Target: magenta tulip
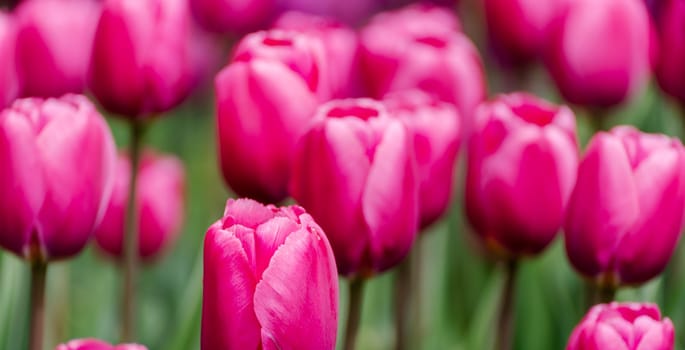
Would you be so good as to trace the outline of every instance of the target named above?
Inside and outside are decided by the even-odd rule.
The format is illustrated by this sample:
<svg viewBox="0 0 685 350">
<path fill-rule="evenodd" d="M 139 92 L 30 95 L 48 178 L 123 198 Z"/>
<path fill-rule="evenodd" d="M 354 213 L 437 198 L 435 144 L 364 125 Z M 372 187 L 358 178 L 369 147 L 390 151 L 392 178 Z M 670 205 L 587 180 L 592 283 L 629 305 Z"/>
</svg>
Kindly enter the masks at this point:
<svg viewBox="0 0 685 350">
<path fill-rule="evenodd" d="M 454 103 L 466 121 L 471 120 L 473 112 L 478 104 L 484 99 L 486 91 L 483 67 L 476 48 L 463 33 L 458 32 L 442 12 L 429 12 L 424 16 L 419 11 L 412 18 L 401 11 L 377 15 L 361 33 L 361 65 L 362 73 L 371 96 L 380 98 L 389 92 L 416 88 L 435 94 L 445 101 Z"/>
<path fill-rule="evenodd" d="M 182 102 L 189 93 L 193 82 L 194 62 L 191 50 L 191 20 L 187 2 L 183 0 L 106 0 L 95 35 L 90 78 L 90 86 L 94 95 L 106 110 L 128 117 L 143 117 L 167 111 Z"/>
<path fill-rule="evenodd" d="M 556 106 L 533 96 L 520 93 L 499 96 L 490 102 L 484 103 L 478 110 L 473 133 L 469 142 L 468 157 L 468 169 L 466 181 L 466 214 L 476 232 L 493 252 L 509 257 L 538 254 L 555 238 L 563 223 L 568 201 L 575 182 L 578 159 L 575 119 L 570 108 Z"/>
<path fill-rule="evenodd" d="M 16 36 L 15 32 L 16 22 L 14 17 L 0 10 L 0 62 L 4 62 L 0 67 L 0 109 L 8 106 L 18 95 L 19 85 L 15 62 L 15 40 Z"/>
<path fill-rule="evenodd" d="M 418 182 L 411 134 L 400 120 L 390 118 L 384 106 L 378 102 L 366 99 L 333 100 L 320 107 L 311 128 L 301 139 L 294 158 L 290 188 L 292 196 L 309 211 L 326 232 L 333 248 L 340 273 L 346 275 L 367 275 L 389 269 L 398 263 L 407 255 L 415 238 L 418 226 Z"/>
<path fill-rule="evenodd" d="M 674 325 L 669 318 L 663 318 L 657 306 L 653 304 L 625 303 L 614 303 L 608 304 L 602 304 L 594 306 L 574 329 L 565 350 L 611 349 L 620 350 L 674 350 Z"/>
<path fill-rule="evenodd" d="M 662 2 L 662 8 L 659 12 L 657 24 L 659 40 L 660 44 L 665 50 L 664 54 L 660 55 L 657 62 L 656 73 L 657 80 L 663 91 L 676 98 L 681 104 L 685 104 L 685 67 L 682 63 L 685 58 L 685 1 L 681 0 L 668 0 Z"/>
<path fill-rule="evenodd" d="M 105 120 L 85 97 L 78 95 L 67 95 L 59 99 L 44 100 L 35 98 L 19 99 L 10 107 L 0 113 L 0 164 L 3 170 L 0 174 L 0 230 L 0 246 L 31 261 L 48 261 L 73 256 L 83 248 L 103 214 L 113 186 L 113 174 L 116 155 L 114 141 Z"/>
<path fill-rule="evenodd" d="M 59 97 L 66 93 L 81 93 L 85 90 L 88 71 L 90 66 L 93 40 L 101 7 L 98 1 L 90 0 L 26 0 L 16 9 L 17 27 L 16 62 L 21 84 L 21 95 L 28 97 Z"/>
<path fill-rule="evenodd" d="M 176 239 L 183 221 L 185 176 L 183 165 L 179 159 L 170 155 L 159 155 L 148 151 L 143 154 L 138 173 L 136 207 L 139 211 L 138 236 L 139 242 L 138 246 L 140 258 L 149 259 L 157 256 L 162 249 L 171 245 Z M 101 224 L 97 228 L 95 236 L 98 246 L 107 253 L 118 258 L 123 258 L 123 245 L 125 214 L 128 201 L 130 176 L 130 159 L 122 153 L 118 159 L 113 193 Z"/>
<path fill-rule="evenodd" d="M 599 282 L 614 287 L 619 285 L 642 283 L 656 276 L 664 269 L 674 250 L 681 232 L 685 207 L 685 150 L 679 140 L 662 135 L 645 134 L 631 127 L 624 126 L 596 134 L 590 142 L 579 168 L 577 182 L 571 198 L 565 226 L 566 250 L 571 263 L 580 273 Z"/>
<path fill-rule="evenodd" d="M 201 348 L 205 350 L 226 349 L 276 349 L 329 350 L 335 349 L 337 326 L 338 294 L 338 282 L 333 254 L 325 234 L 304 209 L 296 206 L 285 207 L 265 206 L 251 199 L 228 200 L 223 218 L 210 227 L 205 238 Z"/>
<path fill-rule="evenodd" d="M 64 344 L 58 345 L 54 350 L 147 350 L 146 346 L 135 344 L 130 344 L 112 345 L 103 341 L 96 339 L 79 339 L 70 341 Z"/>
<path fill-rule="evenodd" d="M 189 2 L 194 16 L 197 21 L 204 29 L 217 33 L 244 33 L 258 29 L 265 26 L 273 14 L 274 10 L 275 0 L 193 0 Z"/>
<path fill-rule="evenodd" d="M 320 51 L 314 49 L 317 42 L 294 32 L 270 31 L 248 35 L 237 48 L 234 61 L 221 71 L 215 81 L 217 104 L 218 136 L 221 165 L 225 181 L 238 195 L 257 199 L 264 202 L 278 202 L 286 198 L 291 159 L 297 140 L 306 129 L 319 103 L 320 69 Z"/>
<path fill-rule="evenodd" d="M 549 47 L 546 53 L 546 61 L 548 69 L 560 92 L 568 102 L 590 107 L 610 107 L 624 101 L 640 91 L 650 74 L 650 19 L 643 2 L 634 0 L 580 0 L 571 2 L 568 10 L 551 31 Z"/>
<path fill-rule="evenodd" d="M 391 116 L 398 118 L 404 122 L 413 134 L 415 153 L 418 169 L 419 183 L 419 201 L 420 223 L 421 228 L 425 228 L 439 219 L 447 209 L 450 201 L 454 179 L 454 171 L 457 154 L 461 140 L 461 118 L 453 105 L 439 101 L 436 97 L 429 95 L 418 90 L 409 90 L 403 92 L 393 93 L 385 97 L 384 102 Z"/>
<path fill-rule="evenodd" d="M 377 1 L 359 0 L 348 0 L 344 1 L 334 0 L 278 0 L 279 6 L 283 12 L 292 11 L 297 11 L 322 16 L 334 17 L 337 19 L 352 25 L 358 24 L 365 20 L 372 13 L 378 9 L 379 5 Z"/>
</svg>

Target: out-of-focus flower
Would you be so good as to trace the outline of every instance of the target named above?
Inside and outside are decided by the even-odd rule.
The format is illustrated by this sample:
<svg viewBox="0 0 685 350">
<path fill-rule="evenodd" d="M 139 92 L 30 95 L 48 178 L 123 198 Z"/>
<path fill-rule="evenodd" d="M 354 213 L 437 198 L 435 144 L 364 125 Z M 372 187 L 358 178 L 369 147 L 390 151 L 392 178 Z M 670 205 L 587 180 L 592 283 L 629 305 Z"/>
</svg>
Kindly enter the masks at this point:
<svg viewBox="0 0 685 350">
<path fill-rule="evenodd" d="M 685 65 L 681 63 L 685 61 L 685 1 L 681 0 L 668 0 L 662 2 L 662 9 L 659 13 L 657 22 L 659 42 L 661 47 L 666 51 L 659 56 L 656 68 L 656 74 L 657 80 L 660 86 L 665 92 L 674 97 L 682 104 L 685 104 Z"/>
<path fill-rule="evenodd" d="M 28 97 L 58 97 L 68 93 L 81 93 L 85 90 L 88 71 L 90 67 L 93 39 L 101 7 L 98 1 L 91 0 L 28 0 L 21 3 L 16 10 L 17 29 L 16 50 L 16 64 L 21 86 L 21 95 Z"/>
<path fill-rule="evenodd" d="M 419 201 L 420 225 L 423 229 L 438 220 L 448 208 L 452 192 L 452 185 L 454 181 L 454 171 L 457 154 L 461 140 L 461 120 L 459 114 L 453 105 L 438 100 L 435 96 L 429 95 L 419 90 L 408 90 L 403 92 L 391 93 L 384 98 L 384 103 L 388 109 L 390 116 L 401 119 L 413 134 L 413 140 L 420 184 L 419 189 Z"/>
<path fill-rule="evenodd" d="M 239 33 L 244 33 L 264 27 L 271 17 L 275 9 L 275 0 L 190 0 L 189 2 L 193 13 L 197 21 L 204 29 L 218 33 L 226 33 L 230 32 Z"/>
<path fill-rule="evenodd" d="M 295 32 L 271 31 L 249 34 L 238 47 L 233 62 L 221 71 L 215 81 L 216 92 L 219 151 L 222 170 L 226 182 L 238 195 L 257 199 L 264 202 L 279 202 L 286 197 L 291 160 L 297 140 L 306 129 L 320 101 L 318 91 L 325 89 L 321 87 L 321 56 L 319 43 Z"/>
<path fill-rule="evenodd" d="M 183 222 L 185 174 L 183 166 L 179 159 L 170 155 L 159 155 L 148 151 L 143 154 L 138 173 L 138 178 L 136 204 L 138 211 L 139 255 L 145 259 L 153 258 L 164 248 L 172 244 L 175 240 Z M 113 193 L 103 219 L 95 234 L 97 244 L 102 250 L 118 258 L 123 258 L 123 242 L 126 211 L 128 200 L 131 164 L 127 155 L 120 154 L 115 173 L 115 183 Z"/>
<path fill-rule="evenodd" d="M 379 6 L 378 1 L 358 0 L 348 0 L 344 1 L 336 0 L 277 0 L 280 8 L 282 12 L 293 11 L 298 11 L 323 16 L 332 17 L 352 25 L 359 24 L 369 17 L 371 13 L 377 10 Z"/>
<path fill-rule="evenodd" d="M 148 350 L 145 346 L 137 344 L 128 344 L 112 345 L 103 341 L 96 339 L 80 339 L 76 340 L 72 340 L 64 344 L 58 345 L 54 350 Z"/>
<path fill-rule="evenodd" d="M 227 201 L 224 217 L 210 227 L 205 238 L 201 348 L 205 350 L 226 349 L 278 349 L 331 350 L 335 349 L 338 316 L 338 281 L 333 253 L 324 232 L 302 208 L 295 206 L 278 208 L 274 206 L 265 206 L 252 200 L 241 199 Z"/>
<path fill-rule="evenodd" d="M 509 257 L 539 253 L 553 240 L 563 223 L 569 198 L 575 182 L 578 159 L 575 119 L 570 108 L 556 106 L 533 96 L 520 93 L 499 96 L 490 102 L 484 103 L 478 110 L 474 129 L 469 142 L 466 187 L 466 213 L 476 232 L 494 252 Z"/>
<path fill-rule="evenodd" d="M 550 38 L 545 60 L 549 71 L 563 97 L 570 103 L 591 107 L 610 107 L 623 102 L 641 89 L 649 76 L 650 70 L 650 20 L 643 2 L 634 0 L 578 0 L 570 3 L 568 10 L 559 20 L 550 31 Z"/>
<path fill-rule="evenodd" d="M 418 226 L 418 181 L 411 133 L 400 120 L 390 118 L 384 106 L 378 102 L 366 99 L 333 100 L 320 107 L 310 129 L 301 139 L 294 157 L 290 187 L 291 195 L 309 211 L 326 232 L 335 253 L 339 272 L 345 275 L 364 275 L 389 269 L 401 261 L 409 251 L 415 238 Z"/>
<path fill-rule="evenodd" d="M 566 350 L 602 349 L 653 350 L 674 350 L 674 326 L 669 318 L 662 318 L 658 308 L 655 304 L 623 303 L 614 303 L 608 304 L 602 304 L 594 306 L 574 329 L 569 339 Z"/>
<path fill-rule="evenodd" d="M 6 12 L 0 11 L 0 62 L 4 62 L 0 66 L 0 108 L 3 108 L 10 104 L 18 95 L 18 90 L 19 86 L 15 58 L 16 23 L 14 17 Z"/>
<path fill-rule="evenodd" d="M 191 21 L 187 3 L 183 0 L 105 0 L 94 39 L 90 85 L 92 92 L 105 109 L 123 116 L 132 117 L 147 117 L 153 114 L 164 112 L 180 104 L 189 93 L 194 81 L 194 61 L 191 51 Z"/>
<path fill-rule="evenodd" d="M 604 284 L 612 286 L 642 283 L 656 276 L 664 269 L 674 250 L 682 229 L 685 206 L 685 150 L 679 140 L 665 136 L 642 133 L 631 127 L 624 126 L 596 134 L 590 142 L 579 168 L 577 182 L 570 201 L 565 227 L 566 249 L 572 265 L 582 274 Z"/>
<path fill-rule="evenodd" d="M 0 246 L 26 259 L 47 261 L 73 256 L 84 247 L 102 216 L 113 187 L 113 174 L 116 154 L 112 135 L 104 119 L 84 96 L 76 95 L 67 95 L 59 99 L 44 100 L 36 98 L 19 99 L 10 107 L 0 113 L 0 165 L 3 170 L 0 174 L 0 230 Z"/>
</svg>

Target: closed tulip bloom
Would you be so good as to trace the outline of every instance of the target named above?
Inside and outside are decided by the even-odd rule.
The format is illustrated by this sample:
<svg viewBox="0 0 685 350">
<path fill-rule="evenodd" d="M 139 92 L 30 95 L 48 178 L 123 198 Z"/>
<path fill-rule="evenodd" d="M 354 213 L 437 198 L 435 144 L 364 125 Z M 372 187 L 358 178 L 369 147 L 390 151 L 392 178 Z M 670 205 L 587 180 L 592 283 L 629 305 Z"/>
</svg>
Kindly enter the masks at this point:
<svg viewBox="0 0 685 350">
<path fill-rule="evenodd" d="M 291 11 L 297 11 L 322 16 L 327 16 L 334 17 L 339 20 L 352 25 L 357 25 L 366 19 L 379 8 L 378 1 L 358 0 L 349 0 L 345 1 L 333 0 L 319 0 L 315 1 L 307 0 L 278 0 L 280 10 L 284 12 Z"/>
<path fill-rule="evenodd" d="M 85 97 L 78 95 L 67 95 L 59 99 L 44 100 L 35 98 L 19 99 L 10 107 L 0 113 L 0 164 L 3 170 L 0 174 L 0 232 L 0 246 L 26 259 L 46 261 L 70 257 L 79 252 L 87 242 L 101 218 L 112 190 L 115 155 L 114 141 L 105 120 Z"/>
<path fill-rule="evenodd" d="M 393 93 L 385 97 L 384 102 L 388 109 L 391 116 L 401 119 L 413 134 L 413 141 L 418 170 L 419 182 L 419 201 L 420 223 L 421 228 L 425 228 L 439 219 L 448 208 L 452 192 L 452 186 L 454 178 L 454 171 L 457 154 L 461 140 L 461 118 L 453 105 L 440 101 L 435 97 L 417 90 L 409 90 L 403 92 Z"/>
<path fill-rule="evenodd" d="M 563 97 L 570 103 L 593 107 L 611 107 L 624 101 L 639 91 L 647 80 L 650 72 L 650 19 L 643 2 L 636 0 L 582 0 L 572 2 L 568 10 L 551 31 L 549 48 L 546 53 L 546 63 L 549 71 Z"/>
<path fill-rule="evenodd" d="M 135 344 L 130 344 L 112 345 L 103 341 L 96 339 L 80 339 L 76 340 L 72 340 L 67 343 L 59 345 L 54 350 L 147 350 L 146 346 Z"/>
<path fill-rule="evenodd" d="M 227 201 L 224 217 L 210 227 L 205 238 L 201 346 L 202 350 L 229 349 L 253 350 L 260 349 L 276 349 L 329 350 L 335 349 L 337 327 L 338 293 L 338 282 L 333 254 L 325 234 L 305 210 L 297 206 L 284 207 L 266 206 L 249 199 L 232 200 Z"/>
<path fill-rule="evenodd" d="M 191 51 L 191 21 L 188 6 L 185 0 L 105 0 L 95 35 L 90 78 L 90 88 L 95 96 L 106 110 L 128 117 L 144 117 L 169 110 L 182 102 L 189 93 L 194 81 L 194 61 Z"/>
<path fill-rule="evenodd" d="M 153 258 L 164 248 L 172 244 L 179 232 L 183 221 L 184 205 L 185 172 L 181 161 L 172 155 L 159 155 L 147 150 L 143 155 L 138 173 L 136 206 L 138 210 L 139 256 L 145 259 Z M 128 202 L 130 175 L 130 161 L 127 155 L 119 154 L 115 176 L 115 183 L 113 193 L 103 219 L 96 231 L 96 241 L 99 247 L 106 252 L 118 258 L 123 258 L 123 244 L 125 215 Z"/>
<path fill-rule="evenodd" d="M 81 93 L 85 90 L 88 71 L 90 66 L 93 39 L 101 7 L 98 1 L 90 0 L 26 0 L 16 9 L 17 27 L 16 62 L 21 84 L 21 95 L 28 97 L 59 97 L 66 93 Z"/>
<path fill-rule="evenodd" d="M 242 44 L 238 47 L 234 61 L 221 71 L 215 79 L 219 150 L 222 172 L 227 183 L 238 195 L 272 203 L 279 202 L 287 197 L 287 188 L 291 161 L 296 143 L 312 118 L 319 101 L 317 93 L 319 82 L 318 56 L 309 50 L 308 39 L 296 33 L 270 32 L 272 34 L 257 34 L 261 39 L 258 49 L 241 51 L 252 44 Z M 250 35 L 243 40 L 252 40 Z"/>
<path fill-rule="evenodd" d="M 333 248 L 340 273 L 344 275 L 366 275 L 387 270 L 401 261 L 410 250 L 418 228 L 418 182 L 411 134 L 400 120 L 390 118 L 382 103 L 367 99 L 333 100 L 320 107 L 310 129 L 301 139 L 294 158 L 290 188 L 292 196 L 309 211 L 326 232 Z"/>
<path fill-rule="evenodd" d="M 478 104 L 485 98 L 486 90 L 483 66 L 476 48 L 464 34 L 444 25 L 450 22 L 437 15 L 434 25 L 427 24 L 428 19 L 423 19 L 419 16 L 412 18 L 401 13 L 391 13 L 377 15 L 361 32 L 361 69 L 369 93 L 372 97 L 381 98 L 388 92 L 410 89 L 420 89 L 439 96 L 443 100 L 455 104 L 466 121 L 471 120 L 473 112 Z M 404 20 L 395 24 L 388 24 L 395 15 Z M 406 23 L 403 27 L 399 23 Z"/>
<path fill-rule="evenodd" d="M 377 15 L 373 19 L 373 23 L 397 31 L 410 35 L 416 33 L 432 33 L 436 32 L 448 34 L 456 31 L 461 32 L 462 26 L 458 18 L 455 14 L 454 9 L 446 7 L 433 5 L 425 2 L 418 3 L 407 5 L 398 9 L 383 12 Z"/>
<path fill-rule="evenodd" d="M 615 127 L 609 132 L 600 132 L 591 139 L 578 171 L 578 178 L 570 202 L 565 226 L 566 250 L 571 263 L 580 273 L 601 283 L 613 286 L 642 283 L 656 276 L 664 269 L 674 250 L 681 232 L 685 207 L 685 151 L 679 140 L 662 135 L 647 134 L 630 127 Z"/>
<path fill-rule="evenodd" d="M 275 0 L 193 0 L 189 2 L 194 16 L 197 21 L 204 29 L 217 33 L 245 33 L 263 27 L 268 21 L 273 14 L 275 5 Z"/>
<path fill-rule="evenodd" d="M 556 106 L 533 96 L 520 93 L 499 96 L 489 102 L 484 103 L 478 110 L 474 129 L 468 145 L 468 168 L 466 180 L 466 214 L 475 231 L 494 252 L 509 257 L 538 254 L 555 238 L 563 223 L 569 198 L 575 182 L 578 159 L 575 119 L 570 108 Z"/>
<path fill-rule="evenodd" d="M 0 108 L 3 108 L 10 104 L 18 95 L 18 91 L 19 85 L 15 62 L 15 32 L 16 22 L 14 17 L 0 10 L 0 62 L 4 62 L 0 67 Z"/>
<path fill-rule="evenodd" d="M 685 104 L 685 67 L 682 63 L 685 58 L 685 15 L 685 1 L 681 0 L 670 0 L 661 2 L 663 9 L 659 11 L 658 22 L 657 20 L 659 42 L 666 52 L 659 57 L 656 69 L 656 74 L 657 80 L 661 88 L 668 94 L 676 98 L 681 104 Z"/>
<path fill-rule="evenodd" d="M 628 350 L 674 350 L 674 326 L 669 318 L 663 318 L 657 306 L 653 304 L 627 303 L 614 303 L 608 304 L 602 304 L 594 306 L 574 329 L 566 346 L 566 350 L 605 349 Z"/>
</svg>

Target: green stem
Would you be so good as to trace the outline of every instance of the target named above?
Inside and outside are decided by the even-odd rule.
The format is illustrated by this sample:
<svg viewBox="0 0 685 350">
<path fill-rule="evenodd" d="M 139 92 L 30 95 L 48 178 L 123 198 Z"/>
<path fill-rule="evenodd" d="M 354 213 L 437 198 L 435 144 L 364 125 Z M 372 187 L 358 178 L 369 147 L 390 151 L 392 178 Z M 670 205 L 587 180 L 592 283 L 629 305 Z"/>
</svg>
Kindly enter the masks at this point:
<svg viewBox="0 0 685 350">
<path fill-rule="evenodd" d="M 505 283 L 501 301 L 500 309 L 497 327 L 496 342 L 495 350 L 512 350 L 514 318 L 513 308 L 515 293 L 515 284 L 518 268 L 518 264 L 516 260 L 511 260 L 506 262 Z"/>
<path fill-rule="evenodd" d="M 30 307 L 30 329 L 29 350 L 43 350 L 45 308 L 45 292 L 47 269 L 47 263 L 40 261 L 34 261 L 31 266 Z"/>
<path fill-rule="evenodd" d="M 412 275 L 412 268 L 411 253 L 398 268 L 395 283 L 395 318 L 396 336 L 395 349 L 402 350 L 409 348 L 410 335 L 409 320 L 410 308 L 413 300 L 412 299 L 411 283 Z"/>
<path fill-rule="evenodd" d="M 358 277 L 351 281 L 350 282 L 350 288 L 349 309 L 343 349 L 346 350 L 354 350 L 356 347 L 356 341 L 360 323 L 363 297 L 363 289 L 365 281 L 362 277 Z"/>
<path fill-rule="evenodd" d="M 596 286 L 596 293 L 595 304 L 604 303 L 609 303 L 615 300 L 616 291 L 617 291 L 615 287 L 609 286 Z"/>
</svg>

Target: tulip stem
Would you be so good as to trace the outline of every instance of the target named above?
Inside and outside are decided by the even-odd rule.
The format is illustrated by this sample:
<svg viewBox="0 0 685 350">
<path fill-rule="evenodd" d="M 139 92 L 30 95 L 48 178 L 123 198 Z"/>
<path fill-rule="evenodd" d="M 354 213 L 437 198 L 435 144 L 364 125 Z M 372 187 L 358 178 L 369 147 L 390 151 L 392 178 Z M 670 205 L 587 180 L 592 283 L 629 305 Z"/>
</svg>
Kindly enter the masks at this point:
<svg viewBox="0 0 685 350">
<path fill-rule="evenodd" d="M 131 124 L 130 157 L 131 164 L 129 192 L 125 222 L 124 253 L 124 275 L 123 308 L 122 342 L 130 342 L 135 340 L 134 329 L 135 331 L 136 290 L 138 267 L 138 213 L 135 200 L 137 189 L 137 181 L 144 130 L 143 124 L 137 120 L 133 120 Z"/>
<path fill-rule="evenodd" d="M 512 349 L 514 318 L 513 308 L 515 291 L 515 283 L 518 270 L 518 262 L 515 260 L 510 260 L 506 262 L 505 279 L 505 283 L 500 306 L 499 319 L 498 319 L 496 339 L 496 350 L 510 350 Z"/>
<path fill-rule="evenodd" d="M 596 289 L 596 300 L 595 304 L 602 303 L 609 303 L 613 301 L 614 301 L 616 293 L 616 288 L 615 288 L 611 286 L 597 286 Z"/>
<path fill-rule="evenodd" d="M 30 329 L 29 350 L 43 350 L 44 319 L 45 317 L 45 292 L 47 269 L 47 263 L 42 261 L 34 261 L 31 266 L 31 276 L 30 295 L 31 299 L 30 312 Z"/>
<path fill-rule="evenodd" d="M 412 268 L 411 253 L 398 268 L 395 283 L 395 317 L 396 337 L 395 350 L 403 350 L 409 348 L 409 331 L 410 333 L 409 321 L 410 307 L 412 299 L 411 290 Z"/>
<path fill-rule="evenodd" d="M 356 340 L 360 324 L 361 316 L 363 293 L 363 289 L 365 282 L 364 278 L 358 277 L 350 281 L 350 290 L 349 305 L 346 330 L 343 350 L 354 350 L 356 347 Z"/>
</svg>

